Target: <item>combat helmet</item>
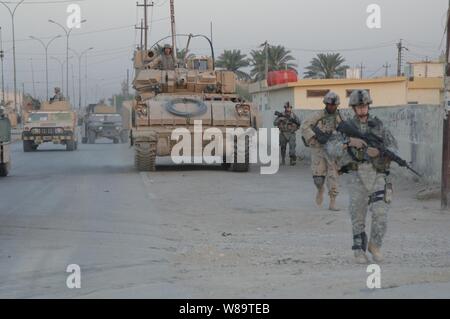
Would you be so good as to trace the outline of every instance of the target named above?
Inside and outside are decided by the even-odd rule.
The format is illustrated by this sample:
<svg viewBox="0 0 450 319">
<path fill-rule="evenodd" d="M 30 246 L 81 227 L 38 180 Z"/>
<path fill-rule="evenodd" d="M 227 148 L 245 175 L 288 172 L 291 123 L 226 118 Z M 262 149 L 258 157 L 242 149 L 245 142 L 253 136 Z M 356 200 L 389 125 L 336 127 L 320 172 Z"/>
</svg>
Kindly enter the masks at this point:
<svg viewBox="0 0 450 319">
<path fill-rule="evenodd" d="M 162 51 L 165 52 L 166 49 L 171 49 L 169 50 L 173 51 L 173 48 L 171 44 L 165 44 L 163 47 Z"/>
<path fill-rule="evenodd" d="M 289 101 L 285 103 L 284 106 L 285 109 L 291 108 L 292 109 L 293 108 Z"/>
<path fill-rule="evenodd" d="M 323 102 L 326 105 L 335 105 L 339 106 L 341 102 L 340 103 L 340 99 L 339 95 L 334 92 L 328 92 L 325 96 Z"/>
<path fill-rule="evenodd" d="M 351 94 L 349 98 L 349 106 L 354 107 L 361 105 L 369 105 L 373 103 L 373 102 L 368 91 L 359 89 L 358 90 L 354 90 Z"/>
</svg>

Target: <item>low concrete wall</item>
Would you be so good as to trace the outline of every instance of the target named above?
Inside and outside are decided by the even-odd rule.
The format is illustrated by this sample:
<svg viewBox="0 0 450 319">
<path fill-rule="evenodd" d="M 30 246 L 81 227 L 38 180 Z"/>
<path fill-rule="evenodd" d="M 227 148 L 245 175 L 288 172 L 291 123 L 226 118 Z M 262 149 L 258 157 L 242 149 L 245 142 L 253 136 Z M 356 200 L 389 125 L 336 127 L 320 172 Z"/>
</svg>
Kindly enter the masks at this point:
<svg viewBox="0 0 450 319">
<path fill-rule="evenodd" d="M 388 107 L 377 107 L 371 109 L 371 113 L 380 118 L 391 131 L 397 140 L 399 147 L 399 155 L 412 164 L 414 168 L 424 175 L 424 179 L 431 183 L 440 183 L 441 179 L 443 124 L 443 112 L 441 107 L 437 105 L 404 105 L 406 106 Z M 310 154 L 308 148 L 304 147 L 300 134 L 298 132 L 297 139 L 297 154 L 309 160 Z M 262 113 L 264 126 L 268 128 L 273 127 L 274 116 L 273 111 L 266 111 Z M 318 111 L 303 110 L 295 110 L 301 121 Z M 353 110 L 343 110 L 341 113 L 344 118 L 349 118 L 353 116 Z M 402 175 L 410 174 L 406 170 L 402 170 Z"/>
</svg>

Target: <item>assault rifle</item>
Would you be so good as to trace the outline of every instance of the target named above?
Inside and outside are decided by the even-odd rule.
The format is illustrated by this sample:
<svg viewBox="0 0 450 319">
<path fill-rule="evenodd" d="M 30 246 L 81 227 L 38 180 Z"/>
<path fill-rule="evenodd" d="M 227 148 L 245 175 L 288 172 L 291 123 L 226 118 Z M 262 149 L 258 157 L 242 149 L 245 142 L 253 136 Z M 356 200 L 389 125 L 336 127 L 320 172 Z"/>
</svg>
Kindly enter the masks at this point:
<svg viewBox="0 0 450 319">
<path fill-rule="evenodd" d="M 337 131 L 343 133 L 348 137 L 357 138 L 362 140 L 366 142 L 368 147 L 377 148 L 380 152 L 380 156 L 398 164 L 401 167 L 407 168 L 409 170 L 419 177 L 423 176 L 413 169 L 405 160 L 401 158 L 396 154 L 388 149 L 385 145 L 385 141 L 380 137 L 372 133 L 363 133 L 353 124 L 347 121 L 341 122 L 337 128 Z M 369 123 L 369 126 L 374 126 L 374 123 Z"/>
<path fill-rule="evenodd" d="M 288 124 L 292 123 L 293 124 L 297 125 L 299 128 L 301 125 L 301 123 L 295 118 L 291 117 L 287 118 L 286 115 L 278 111 L 276 111 L 275 114 L 275 116 L 280 117 L 286 118 L 288 120 Z"/>
</svg>

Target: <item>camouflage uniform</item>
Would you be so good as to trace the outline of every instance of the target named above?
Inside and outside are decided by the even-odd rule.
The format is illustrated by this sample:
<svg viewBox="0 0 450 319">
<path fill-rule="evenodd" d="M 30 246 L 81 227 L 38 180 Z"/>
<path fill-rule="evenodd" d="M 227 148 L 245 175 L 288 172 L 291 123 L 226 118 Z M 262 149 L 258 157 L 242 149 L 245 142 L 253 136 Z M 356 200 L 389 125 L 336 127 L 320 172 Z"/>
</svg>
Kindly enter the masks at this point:
<svg viewBox="0 0 450 319">
<path fill-rule="evenodd" d="M 369 209 L 372 214 L 369 250 L 371 243 L 380 249 L 387 229 L 387 216 L 390 206 L 390 196 L 392 192 L 392 185 L 389 179 L 389 174 L 390 162 L 382 158 L 369 158 L 364 150 L 357 150 L 350 148 L 350 151 L 345 149 L 348 139 L 340 133 L 336 133 L 326 146 L 327 154 L 332 158 L 337 159 L 339 167 L 345 167 L 348 171 L 350 176 L 348 185 L 350 197 L 350 204 L 349 211 L 351 218 L 353 234 L 353 245 L 352 249 L 355 251 L 366 251 L 367 247 L 366 222 L 366 217 Z M 368 123 L 362 123 L 356 115 L 350 122 L 354 125 L 363 133 L 373 133 L 383 138 L 386 144 L 385 146 L 395 152 L 397 145 L 395 139 L 386 127 L 385 128 L 380 120 L 370 115 Z"/>
<path fill-rule="evenodd" d="M 169 45 L 165 45 L 162 52 L 160 56 L 159 56 L 153 61 L 149 64 L 149 67 L 153 69 L 170 70 L 175 70 L 175 60 L 172 54 L 167 54 L 165 53 L 165 49 L 171 49 L 172 51 L 172 47 Z"/>
<path fill-rule="evenodd" d="M 299 126 L 293 122 L 301 123 L 296 114 L 292 112 L 289 115 L 285 112 L 283 117 L 278 115 L 274 122 L 274 126 L 280 128 L 280 134 L 279 141 L 281 149 L 281 155 L 284 163 L 286 155 L 287 146 L 289 143 L 289 154 L 291 161 L 296 159 L 296 132 L 299 128 Z"/>
<path fill-rule="evenodd" d="M 310 145 L 311 151 L 311 169 L 317 187 L 321 188 L 326 180 L 330 198 L 331 197 L 336 197 L 339 193 L 339 175 L 336 163 L 327 156 L 323 145 L 317 143 L 314 145 Z M 307 119 L 302 125 L 301 130 L 302 135 L 305 141 L 308 142 L 317 135 L 312 131 L 315 126 L 325 133 L 333 133 L 336 129 L 337 126 L 342 120 L 337 110 L 335 114 L 330 114 L 325 110 L 324 110 Z"/>
</svg>

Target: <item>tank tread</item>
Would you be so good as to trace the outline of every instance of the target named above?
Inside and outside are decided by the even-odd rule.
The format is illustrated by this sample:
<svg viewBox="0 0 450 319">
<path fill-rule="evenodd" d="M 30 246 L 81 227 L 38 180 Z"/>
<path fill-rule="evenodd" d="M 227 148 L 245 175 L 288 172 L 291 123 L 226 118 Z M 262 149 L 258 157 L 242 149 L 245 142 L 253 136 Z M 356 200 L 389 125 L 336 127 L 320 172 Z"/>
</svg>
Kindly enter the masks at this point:
<svg viewBox="0 0 450 319">
<path fill-rule="evenodd" d="M 156 171 L 156 156 L 157 146 L 156 142 L 140 142 L 135 144 L 135 166 L 138 171 L 145 172 L 152 172 Z"/>
<path fill-rule="evenodd" d="M 0 163 L 0 177 L 4 177 L 8 176 L 9 172 L 9 169 L 8 164 L 4 163 Z"/>
<path fill-rule="evenodd" d="M 249 170 L 250 157 L 249 150 L 249 139 L 250 138 L 246 137 L 245 146 L 245 163 L 238 163 L 238 159 L 240 154 L 239 152 L 243 152 L 240 150 L 238 148 L 237 138 L 235 139 L 234 148 L 234 160 L 232 164 L 231 162 L 230 169 L 231 171 L 236 172 L 248 172 Z"/>
</svg>

